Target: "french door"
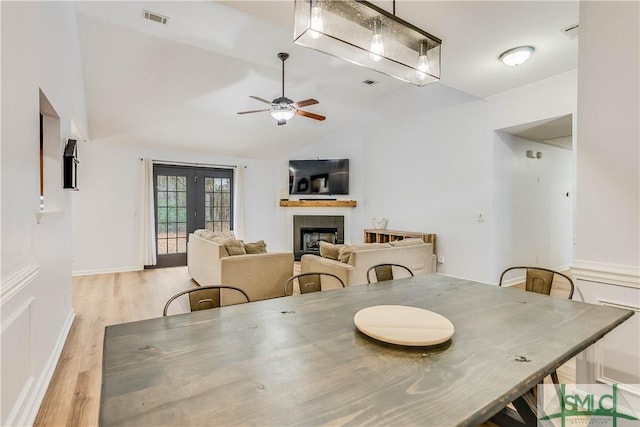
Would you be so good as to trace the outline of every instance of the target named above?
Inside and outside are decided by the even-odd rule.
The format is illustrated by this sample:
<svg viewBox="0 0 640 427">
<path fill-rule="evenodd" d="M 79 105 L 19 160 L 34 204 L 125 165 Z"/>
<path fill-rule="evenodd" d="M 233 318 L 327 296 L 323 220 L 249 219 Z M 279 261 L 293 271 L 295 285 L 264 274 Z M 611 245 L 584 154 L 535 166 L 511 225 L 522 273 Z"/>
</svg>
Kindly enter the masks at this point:
<svg viewBox="0 0 640 427">
<path fill-rule="evenodd" d="M 154 189 L 157 262 L 156 267 L 163 267 L 187 265 L 187 235 L 197 229 L 204 228 L 214 231 L 227 231 L 233 229 L 233 171 L 228 169 L 219 169 L 172 165 L 154 165 Z"/>
</svg>

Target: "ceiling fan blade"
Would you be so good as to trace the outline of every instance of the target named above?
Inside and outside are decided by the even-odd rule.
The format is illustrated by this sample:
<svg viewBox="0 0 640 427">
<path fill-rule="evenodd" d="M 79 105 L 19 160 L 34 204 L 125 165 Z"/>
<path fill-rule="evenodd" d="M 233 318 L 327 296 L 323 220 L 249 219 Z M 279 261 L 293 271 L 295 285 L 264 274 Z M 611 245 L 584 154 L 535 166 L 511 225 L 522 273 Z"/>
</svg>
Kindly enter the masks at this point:
<svg viewBox="0 0 640 427">
<path fill-rule="evenodd" d="M 271 105 L 273 103 L 270 101 L 268 101 L 260 97 L 254 96 L 248 96 L 251 98 Z"/>
<path fill-rule="evenodd" d="M 261 109 L 259 110 L 254 110 L 239 112 L 236 113 L 238 114 L 245 114 L 261 112 L 270 111 L 270 109 Z"/>
<path fill-rule="evenodd" d="M 296 108 L 306 107 L 307 106 L 317 104 L 320 102 L 314 99 L 307 99 L 302 101 L 296 102 L 292 105 Z"/>
<path fill-rule="evenodd" d="M 280 120 L 278 120 L 277 123 L 278 126 L 284 125 L 288 122 L 286 120 L 282 119 Z"/>
<path fill-rule="evenodd" d="M 327 118 L 326 117 L 321 115 L 316 114 L 301 110 L 297 110 L 295 114 L 311 118 L 316 120 L 323 121 Z"/>
</svg>

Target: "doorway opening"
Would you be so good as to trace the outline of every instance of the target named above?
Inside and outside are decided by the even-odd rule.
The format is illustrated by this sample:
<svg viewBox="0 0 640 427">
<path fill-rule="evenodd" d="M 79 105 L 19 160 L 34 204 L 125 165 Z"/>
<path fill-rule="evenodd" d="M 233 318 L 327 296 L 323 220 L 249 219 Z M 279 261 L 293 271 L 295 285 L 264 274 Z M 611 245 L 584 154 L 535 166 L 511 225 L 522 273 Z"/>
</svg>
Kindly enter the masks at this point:
<svg viewBox="0 0 640 427">
<path fill-rule="evenodd" d="M 573 261 L 574 209 L 575 176 L 574 172 L 575 158 L 573 150 L 573 115 L 561 116 L 497 130 L 495 134 L 494 155 L 494 177 L 496 185 L 496 212 L 499 218 L 497 223 L 496 258 L 495 271 L 499 272 L 512 265 L 537 265 L 556 270 L 567 270 Z"/>
</svg>

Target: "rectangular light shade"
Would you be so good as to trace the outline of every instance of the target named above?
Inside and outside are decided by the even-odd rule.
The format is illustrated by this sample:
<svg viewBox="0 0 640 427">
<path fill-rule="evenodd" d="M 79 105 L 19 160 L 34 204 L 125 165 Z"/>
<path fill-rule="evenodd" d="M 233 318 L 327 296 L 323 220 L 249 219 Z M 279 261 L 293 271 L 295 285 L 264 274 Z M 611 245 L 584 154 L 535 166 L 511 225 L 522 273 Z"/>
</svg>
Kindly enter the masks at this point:
<svg viewBox="0 0 640 427">
<path fill-rule="evenodd" d="M 420 86 L 440 80 L 440 60 L 441 40 L 366 1 L 354 0 L 295 0 L 294 43 L 317 50 L 398 79 Z M 374 33 L 378 33 L 382 41 L 384 54 L 376 55 L 379 51 L 371 52 Z"/>
</svg>

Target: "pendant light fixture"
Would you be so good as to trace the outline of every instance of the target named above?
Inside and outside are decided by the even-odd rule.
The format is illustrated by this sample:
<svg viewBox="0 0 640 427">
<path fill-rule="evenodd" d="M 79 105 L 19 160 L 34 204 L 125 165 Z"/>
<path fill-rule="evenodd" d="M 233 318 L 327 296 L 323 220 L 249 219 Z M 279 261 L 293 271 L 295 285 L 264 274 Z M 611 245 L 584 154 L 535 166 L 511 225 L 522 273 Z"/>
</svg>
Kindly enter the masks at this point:
<svg viewBox="0 0 640 427">
<path fill-rule="evenodd" d="M 395 0 L 392 14 L 365 0 L 295 0 L 294 9 L 294 43 L 329 54 L 367 68 L 422 87 L 440 79 L 440 62 L 441 40 L 421 29 L 395 16 Z"/>
<path fill-rule="evenodd" d="M 384 56 L 384 46 L 382 36 L 382 24 L 380 19 L 376 18 L 373 22 L 372 40 L 369 51 L 369 56 L 371 60 L 375 62 L 379 62 Z"/>
<path fill-rule="evenodd" d="M 321 9 L 319 5 L 319 0 L 311 0 L 311 8 L 310 19 L 309 23 L 310 27 L 309 37 L 313 39 L 318 39 L 323 35 L 324 27 Z"/>
<path fill-rule="evenodd" d="M 427 55 L 427 43 L 421 41 L 420 47 L 417 66 L 416 75 L 419 80 L 422 81 L 426 80 L 428 75 L 430 74 L 430 70 L 429 63 Z"/>
</svg>

